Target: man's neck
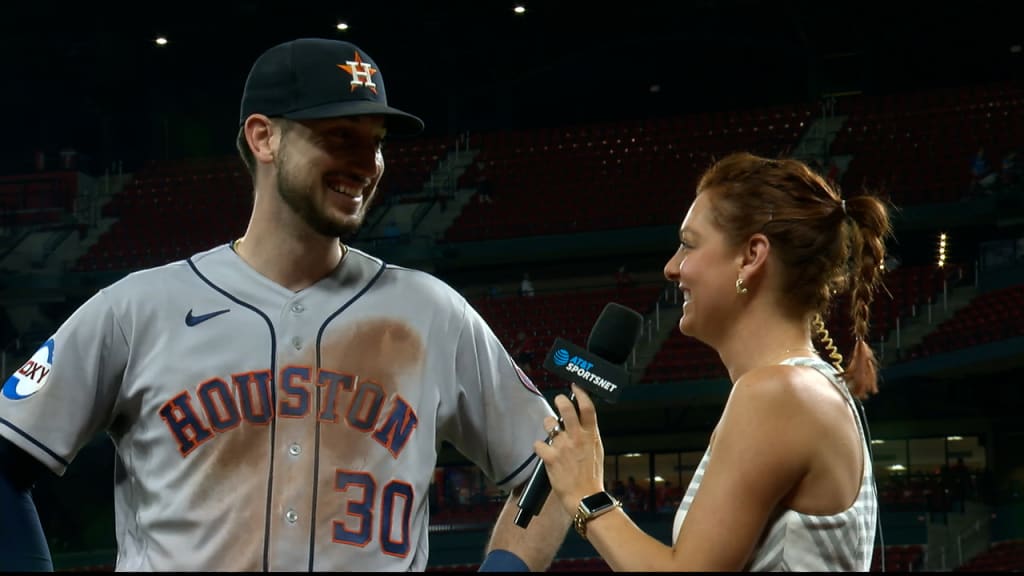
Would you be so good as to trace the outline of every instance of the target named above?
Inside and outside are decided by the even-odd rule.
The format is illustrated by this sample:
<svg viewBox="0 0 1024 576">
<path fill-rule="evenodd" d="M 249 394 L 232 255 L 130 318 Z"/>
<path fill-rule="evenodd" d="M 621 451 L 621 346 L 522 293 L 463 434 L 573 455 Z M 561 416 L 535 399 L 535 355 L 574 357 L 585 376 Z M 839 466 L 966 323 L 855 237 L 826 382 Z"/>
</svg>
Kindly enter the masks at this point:
<svg viewBox="0 0 1024 576">
<path fill-rule="evenodd" d="M 235 241 L 232 246 L 236 253 L 257 272 L 293 292 L 298 292 L 314 284 L 335 270 L 343 259 L 348 250 L 347 246 L 335 239 L 322 238 L 301 240 L 287 237 L 268 238 L 257 235 L 251 235 L 247 231 L 247 235 Z"/>
</svg>

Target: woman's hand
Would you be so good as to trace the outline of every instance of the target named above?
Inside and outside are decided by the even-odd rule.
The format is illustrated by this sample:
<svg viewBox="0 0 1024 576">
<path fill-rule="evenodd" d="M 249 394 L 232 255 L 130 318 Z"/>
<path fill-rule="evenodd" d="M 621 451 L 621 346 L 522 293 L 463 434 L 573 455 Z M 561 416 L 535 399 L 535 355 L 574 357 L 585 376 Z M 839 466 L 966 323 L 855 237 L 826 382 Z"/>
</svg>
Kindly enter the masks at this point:
<svg viewBox="0 0 1024 576">
<path fill-rule="evenodd" d="M 550 443 L 538 441 L 534 444 L 535 452 L 543 462 L 552 487 L 552 491 L 570 516 L 574 515 L 581 499 L 605 489 L 603 476 L 604 466 L 604 453 L 596 416 L 595 406 L 587 393 L 573 383 L 571 387 L 580 415 L 569 398 L 560 394 L 553 401 L 561 419 L 561 424 L 553 417 L 546 417 L 544 421 L 545 430 L 550 434 L 555 431 Z"/>
</svg>

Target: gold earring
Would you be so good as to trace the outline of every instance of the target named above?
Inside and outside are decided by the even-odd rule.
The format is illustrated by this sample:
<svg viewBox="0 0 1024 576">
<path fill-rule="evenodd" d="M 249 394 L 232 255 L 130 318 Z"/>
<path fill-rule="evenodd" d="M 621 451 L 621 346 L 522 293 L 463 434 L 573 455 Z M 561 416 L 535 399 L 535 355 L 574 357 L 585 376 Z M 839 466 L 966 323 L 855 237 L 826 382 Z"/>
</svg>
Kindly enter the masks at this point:
<svg viewBox="0 0 1024 576">
<path fill-rule="evenodd" d="M 736 282 L 736 294 L 745 294 L 748 292 L 748 288 L 744 286 L 744 280 L 740 276 Z"/>
</svg>

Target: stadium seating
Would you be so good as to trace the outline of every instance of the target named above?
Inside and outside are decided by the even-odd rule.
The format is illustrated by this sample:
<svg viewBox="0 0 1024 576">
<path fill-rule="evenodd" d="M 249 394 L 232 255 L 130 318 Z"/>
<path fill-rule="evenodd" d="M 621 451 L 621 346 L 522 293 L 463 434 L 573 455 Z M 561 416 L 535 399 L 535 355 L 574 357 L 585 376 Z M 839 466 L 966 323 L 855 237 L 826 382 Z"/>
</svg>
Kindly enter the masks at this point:
<svg viewBox="0 0 1024 576">
<path fill-rule="evenodd" d="M 896 205 L 959 201 L 969 191 L 971 179 L 971 161 L 979 147 L 983 147 L 991 163 L 996 167 L 1002 155 L 1024 143 L 1024 88 L 1012 85 L 994 85 L 878 96 L 861 95 L 842 99 L 838 104 L 837 113 L 848 117 L 831 146 L 830 154 L 854 156 L 841 182 L 844 187 L 853 190 L 865 187 L 884 190 Z"/>
<path fill-rule="evenodd" d="M 410 139 L 397 139 L 389 141 L 385 144 L 385 170 L 380 185 L 378 206 L 390 199 L 400 202 L 419 200 L 424 184 L 428 182 L 431 174 L 455 146 L 454 138 L 434 136 L 422 136 Z"/>
<path fill-rule="evenodd" d="M 910 351 L 909 358 L 916 358 L 938 354 L 1022 335 L 1024 334 L 1024 286 L 1019 285 L 984 293 L 978 296 L 967 306 L 958 310 L 952 317 L 943 322 L 932 332 L 925 336 L 924 340 Z"/>
<path fill-rule="evenodd" d="M 884 572 L 915 572 L 924 570 L 924 546 L 917 544 L 911 545 L 891 545 L 885 546 L 885 561 Z M 872 559 L 871 572 L 882 572 L 882 556 L 877 545 Z"/>
<path fill-rule="evenodd" d="M 687 379 L 708 379 L 727 378 L 727 373 L 717 353 L 709 346 L 674 329 L 670 333 L 645 372 L 641 382 L 662 382 Z"/>
<path fill-rule="evenodd" d="M 103 208 L 103 217 L 116 218 L 111 226 L 76 264 L 77 271 L 110 270 L 129 270 L 166 263 L 236 237 L 244 231 L 251 202 L 251 184 L 245 168 L 239 159 L 230 157 L 187 161 L 154 162 L 135 174 L 134 178 Z"/>
<path fill-rule="evenodd" d="M 509 131 L 474 134 L 469 145 L 480 150 L 475 163 L 468 168 L 459 186 L 472 187 L 482 171 L 493 182 L 493 203 L 469 202 L 443 237 L 445 242 L 501 238 L 671 224 L 677 223 L 692 200 L 697 177 L 713 157 L 741 149 L 776 157 L 794 146 L 812 119 L 811 106 L 797 105 L 752 110 L 583 125 L 561 128 Z"/>
<path fill-rule="evenodd" d="M 906 321 L 915 314 L 923 314 L 929 304 L 936 306 L 941 305 L 944 282 L 951 286 L 961 277 L 962 265 L 948 262 L 943 268 L 928 265 L 900 268 L 883 276 L 883 286 L 876 294 L 871 307 L 868 341 L 874 346 L 882 339 L 890 340 L 898 318 Z M 827 323 L 829 331 L 840 352 L 844 353 L 852 349 L 854 341 L 849 308 L 850 304 L 848 294 L 836 299 Z"/>
<path fill-rule="evenodd" d="M 77 173 L 70 171 L 0 177 L 0 228 L 59 224 L 69 219 L 75 208 L 75 198 L 79 182 Z"/>
<path fill-rule="evenodd" d="M 1019 572 L 1024 571 L 1024 540 L 1009 540 L 992 543 L 988 550 L 974 557 L 953 570 L 959 572 Z"/>
</svg>

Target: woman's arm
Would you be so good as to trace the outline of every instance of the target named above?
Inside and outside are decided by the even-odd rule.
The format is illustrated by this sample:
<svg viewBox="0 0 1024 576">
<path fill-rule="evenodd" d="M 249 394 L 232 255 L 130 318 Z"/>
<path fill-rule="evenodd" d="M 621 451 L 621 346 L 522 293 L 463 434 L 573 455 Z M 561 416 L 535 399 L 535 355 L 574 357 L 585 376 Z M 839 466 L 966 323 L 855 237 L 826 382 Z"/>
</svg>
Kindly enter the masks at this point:
<svg viewBox="0 0 1024 576">
<path fill-rule="evenodd" d="M 674 547 L 669 547 L 642 531 L 621 509 L 594 518 L 587 526 L 587 539 L 615 571 L 740 570 L 746 565 L 774 508 L 800 481 L 808 469 L 814 439 L 807 432 L 785 368 L 771 367 L 750 373 L 735 385 L 717 428 L 712 457 Z M 567 511 L 573 512 L 580 499 L 602 488 L 603 456 L 593 405 L 586 393 L 574 388 L 580 410 L 579 420 L 567 398 L 559 397 L 555 401 L 566 427 L 550 446 L 540 443 L 534 446 L 547 467 L 552 486 Z"/>
</svg>

